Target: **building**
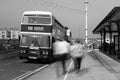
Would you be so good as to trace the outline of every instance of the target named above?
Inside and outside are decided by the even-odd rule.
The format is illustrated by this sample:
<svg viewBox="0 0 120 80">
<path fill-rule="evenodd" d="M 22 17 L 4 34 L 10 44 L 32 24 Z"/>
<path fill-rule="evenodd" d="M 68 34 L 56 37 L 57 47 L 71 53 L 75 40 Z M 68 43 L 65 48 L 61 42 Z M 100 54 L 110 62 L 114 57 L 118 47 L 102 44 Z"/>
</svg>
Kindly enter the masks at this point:
<svg viewBox="0 0 120 80">
<path fill-rule="evenodd" d="M 6 28 L 1 28 L 0 31 L 0 39 L 18 39 L 19 37 L 20 30 L 16 27 L 14 28 L 8 28 L 4 27 Z"/>
<path fill-rule="evenodd" d="M 117 55 L 119 59 L 120 57 L 120 7 L 118 6 L 116 7 L 114 7 L 108 14 L 98 25 L 93 31 L 93 34 L 100 34 L 101 36 L 101 51 L 107 52 L 111 55 Z"/>
</svg>

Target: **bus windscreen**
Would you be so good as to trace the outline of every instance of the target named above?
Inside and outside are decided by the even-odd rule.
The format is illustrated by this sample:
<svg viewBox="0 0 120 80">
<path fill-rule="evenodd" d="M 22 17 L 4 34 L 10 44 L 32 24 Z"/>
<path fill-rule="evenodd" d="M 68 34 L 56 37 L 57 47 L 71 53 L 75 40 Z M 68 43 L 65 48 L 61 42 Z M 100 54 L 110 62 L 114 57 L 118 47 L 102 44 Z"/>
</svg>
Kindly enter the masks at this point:
<svg viewBox="0 0 120 80">
<path fill-rule="evenodd" d="M 27 35 L 22 35 L 20 43 L 21 46 L 30 46 L 43 47 L 50 47 L 50 36 L 34 35 L 26 34 Z"/>
</svg>

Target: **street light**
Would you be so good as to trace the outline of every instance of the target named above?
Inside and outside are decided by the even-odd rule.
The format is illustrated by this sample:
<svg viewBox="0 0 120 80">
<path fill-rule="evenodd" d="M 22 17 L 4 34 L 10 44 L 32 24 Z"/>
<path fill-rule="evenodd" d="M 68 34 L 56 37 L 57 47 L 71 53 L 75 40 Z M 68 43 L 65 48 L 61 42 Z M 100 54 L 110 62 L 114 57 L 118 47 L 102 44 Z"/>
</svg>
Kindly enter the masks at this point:
<svg viewBox="0 0 120 80">
<path fill-rule="evenodd" d="M 88 29 L 88 25 L 87 14 L 88 14 L 87 11 L 88 11 L 87 7 L 88 1 L 85 0 L 84 2 L 85 4 L 85 42 L 87 46 L 88 40 L 88 31 L 87 33 Z"/>
</svg>

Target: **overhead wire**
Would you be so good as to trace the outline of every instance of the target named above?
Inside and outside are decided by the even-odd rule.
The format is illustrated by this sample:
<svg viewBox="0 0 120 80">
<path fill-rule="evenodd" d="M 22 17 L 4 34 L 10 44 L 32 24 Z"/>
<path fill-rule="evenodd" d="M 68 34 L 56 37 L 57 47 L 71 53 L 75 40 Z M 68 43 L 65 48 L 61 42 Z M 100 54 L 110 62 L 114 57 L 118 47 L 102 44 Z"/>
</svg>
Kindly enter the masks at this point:
<svg viewBox="0 0 120 80">
<path fill-rule="evenodd" d="M 33 2 L 36 4 L 46 6 L 46 7 L 51 8 L 54 10 L 58 10 L 64 12 L 69 12 L 75 14 L 80 14 L 84 13 L 84 11 L 79 9 L 76 9 L 69 7 L 61 5 L 58 4 L 47 0 L 32 0 L 30 1 L 35 1 Z M 28 1 L 29 1 L 31 0 L 27 0 Z"/>
</svg>

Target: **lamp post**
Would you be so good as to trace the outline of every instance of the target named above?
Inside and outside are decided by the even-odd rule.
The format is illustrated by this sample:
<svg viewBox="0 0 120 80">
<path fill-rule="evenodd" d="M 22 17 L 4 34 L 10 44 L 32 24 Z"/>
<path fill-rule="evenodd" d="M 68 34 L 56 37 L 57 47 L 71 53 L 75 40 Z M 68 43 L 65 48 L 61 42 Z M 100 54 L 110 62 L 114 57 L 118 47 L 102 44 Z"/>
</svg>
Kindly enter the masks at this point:
<svg viewBox="0 0 120 80">
<path fill-rule="evenodd" d="M 85 42 L 87 46 L 88 40 L 88 19 L 87 15 L 88 15 L 87 11 L 88 11 L 87 7 L 88 1 L 85 0 L 84 2 L 85 4 Z"/>
</svg>

